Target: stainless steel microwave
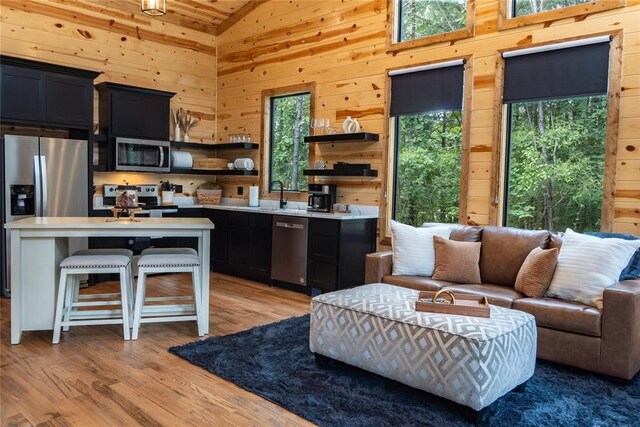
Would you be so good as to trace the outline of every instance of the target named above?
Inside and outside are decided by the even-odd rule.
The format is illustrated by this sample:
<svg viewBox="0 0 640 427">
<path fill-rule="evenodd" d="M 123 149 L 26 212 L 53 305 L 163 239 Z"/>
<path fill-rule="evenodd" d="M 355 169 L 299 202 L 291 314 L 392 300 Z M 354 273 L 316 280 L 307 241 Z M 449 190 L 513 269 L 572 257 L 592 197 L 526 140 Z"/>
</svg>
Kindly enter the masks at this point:
<svg viewBox="0 0 640 427">
<path fill-rule="evenodd" d="M 115 143 L 115 169 L 119 171 L 160 172 L 170 172 L 170 142 L 166 141 L 148 140 L 117 137 Z"/>
</svg>

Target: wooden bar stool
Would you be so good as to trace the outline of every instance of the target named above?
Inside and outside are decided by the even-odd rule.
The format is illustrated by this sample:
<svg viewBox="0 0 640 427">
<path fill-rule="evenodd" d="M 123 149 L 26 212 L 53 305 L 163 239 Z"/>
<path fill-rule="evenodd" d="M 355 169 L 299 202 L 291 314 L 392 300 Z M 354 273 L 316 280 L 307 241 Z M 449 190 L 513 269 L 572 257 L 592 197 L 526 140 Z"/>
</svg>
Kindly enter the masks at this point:
<svg viewBox="0 0 640 427">
<path fill-rule="evenodd" d="M 202 337 L 206 319 L 202 318 L 200 305 L 202 300 L 200 294 L 200 261 L 196 251 L 190 248 L 150 248 L 143 251 L 138 263 L 138 275 L 132 333 L 132 339 L 137 339 L 141 323 L 152 323 L 197 320 L 198 334 Z M 188 272 L 192 273 L 193 296 L 145 297 L 146 285 L 146 278 L 147 274 L 170 273 L 178 272 Z M 146 304 L 150 302 L 179 301 L 188 300 L 193 302 L 186 304 Z"/>
<path fill-rule="evenodd" d="M 89 325 L 123 324 L 124 340 L 130 340 L 130 295 L 132 294 L 130 269 L 131 257 L 123 254 L 111 254 L 96 252 L 89 255 L 83 255 L 84 251 L 80 251 L 80 255 L 74 255 L 66 258 L 60 263 L 61 270 L 54 321 L 53 345 L 59 343 L 60 339 L 61 328 L 68 330 L 70 326 Z M 119 294 L 109 294 L 79 295 L 79 275 L 103 273 L 119 273 L 121 290 Z M 112 305 L 120 305 L 122 309 L 90 310 L 77 310 L 77 308 L 84 307 L 114 306 Z M 85 300 L 103 298 L 112 298 L 119 295 L 119 300 L 95 301 L 83 301 Z"/>
<path fill-rule="evenodd" d="M 76 303 L 80 300 L 93 300 L 101 298 L 120 298 L 120 293 L 80 295 L 79 290 L 79 282 L 73 281 L 74 286 L 71 293 L 70 291 L 67 295 L 66 306 L 72 303 Z M 130 260 L 133 256 L 133 251 L 122 248 L 101 248 L 97 249 L 85 249 L 79 250 L 73 253 L 73 256 L 100 255 L 118 255 L 127 256 Z M 130 278 L 130 286 L 127 287 L 128 291 L 128 302 L 130 321 L 131 325 L 133 318 L 133 312 L 134 296 L 133 283 L 132 264 L 130 263 L 127 267 L 127 272 Z M 67 310 L 64 317 L 64 321 L 69 321 L 71 310 Z M 63 327 L 63 331 L 69 331 L 69 326 Z"/>
</svg>

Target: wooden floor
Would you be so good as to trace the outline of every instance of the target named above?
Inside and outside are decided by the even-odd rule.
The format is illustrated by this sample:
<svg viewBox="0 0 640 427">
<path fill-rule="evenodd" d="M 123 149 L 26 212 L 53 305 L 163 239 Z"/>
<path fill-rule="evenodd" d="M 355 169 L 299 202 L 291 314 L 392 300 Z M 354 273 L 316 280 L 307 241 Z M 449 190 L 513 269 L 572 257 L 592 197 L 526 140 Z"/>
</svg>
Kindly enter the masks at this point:
<svg viewBox="0 0 640 427">
<path fill-rule="evenodd" d="M 51 345 L 51 332 L 24 332 L 21 344 L 12 346 L 9 337 L 10 299 L 1 298 L 0 366 L 0 414 L 2 425 L 83 426 L 187 426 L 191 425 L 214 426 L 255 426 L 312 425 L 306 421 L 277 406 L 177 357 L 166 350 L 170 347 L 198 339 L 195 322 L 185 322 L 158 324 L 142 324 L 138 341 L 123 341 L 121 325 L 72 327 L 69 332 L 63 332 L 61 344 Z M 210 336 L 225 335 L 283 319 L 308 313 L 310 298 L 303 294 L 213 273 L 211 277 L 210 310 Z M 178 288 L 185 294 L 189 293 L 190 278 L 186 274 L 150 278 L 149 296 L 166 294 L 166 290 Z M 90 289 L 96 292 L 115 289 L 114 284 L 102 284 Z"/>
</svg>

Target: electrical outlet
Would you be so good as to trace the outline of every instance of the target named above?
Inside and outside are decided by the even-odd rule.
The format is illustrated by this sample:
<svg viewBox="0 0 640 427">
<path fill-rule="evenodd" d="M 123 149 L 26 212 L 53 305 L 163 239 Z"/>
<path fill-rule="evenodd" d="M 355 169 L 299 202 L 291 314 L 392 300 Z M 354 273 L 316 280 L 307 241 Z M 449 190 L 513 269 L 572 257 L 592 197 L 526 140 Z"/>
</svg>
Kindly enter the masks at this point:
<svg viewBox="0 0 640 427">
<path fill-rule="evenodd" d="M 175 193 L 183 193 L 183 185 L 180 185 L 176 184 L 175 187 Z"/>
<path fill-rule="evenodd" d="M 238 186 L 237 189 L 237 195 L 243 195 L 243 188 L 242 186 Z"/>
</svg>

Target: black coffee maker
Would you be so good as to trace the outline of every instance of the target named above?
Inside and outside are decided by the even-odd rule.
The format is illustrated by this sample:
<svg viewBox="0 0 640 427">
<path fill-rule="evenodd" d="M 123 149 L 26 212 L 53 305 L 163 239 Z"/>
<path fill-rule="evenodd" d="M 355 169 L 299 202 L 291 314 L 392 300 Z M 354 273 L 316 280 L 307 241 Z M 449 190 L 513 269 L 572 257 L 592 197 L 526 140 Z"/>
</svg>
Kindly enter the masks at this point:
<svg viewBox="0 0 640 427">
<path fill-rule="evenodd" d="M 336 203 L 337 197 L 337 189 L 336 185 L 328 184 L 309 184 L 309 195 L 307 211 L 312 212 L 330 212 L 332 204 Z"/>
</svg>

